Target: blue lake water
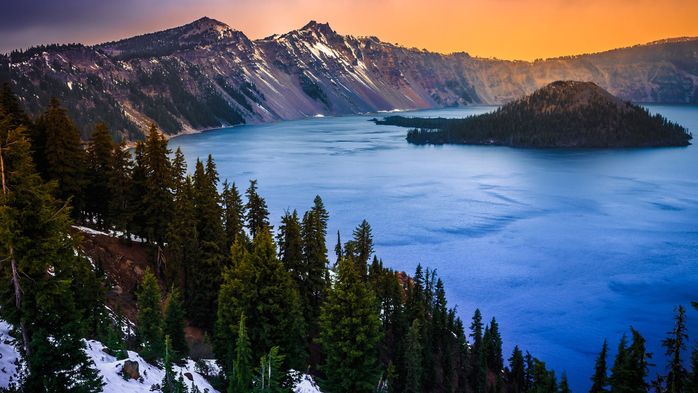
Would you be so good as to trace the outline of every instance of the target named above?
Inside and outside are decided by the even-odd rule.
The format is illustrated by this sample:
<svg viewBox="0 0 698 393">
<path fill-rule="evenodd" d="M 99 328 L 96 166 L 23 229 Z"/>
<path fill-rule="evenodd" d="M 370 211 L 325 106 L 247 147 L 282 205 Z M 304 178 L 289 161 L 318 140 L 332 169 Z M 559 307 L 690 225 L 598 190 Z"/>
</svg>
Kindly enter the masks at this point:
<svg viewBox="0 0 698 393">
<path fill-rule="evenodd" d="M 698 147 L 595 150 L 529 150 L 489 146 L 417 146 L 406 143 L 404 128 L 373 125 L 372 115 L 315 119 L 224 129 L 170 139 L 170 148 L 182 147 L 192 171 L 196 158 L 213 155 L 222 179 L 234 180 L 243 192 L 251 179 L 258 179 L 260 195 L 266 199 L 275 226 L 286 209 L 308 210 L 316 194 L 321 196 L 330 214 L 328 248 L 333 251 L 338 229 L 344 242 L 363 218 L 372 225 L 376 252 L 386 265 L 412 274 L 418 263 L 435 269 L 446 285 L 449 306 L 458 305 L 459 315 L 468 327 L 474 310 L 479 307 L 486 322 L 496 316 L 504 343 L 505 360 L 516 344 L 560 373 L 566 369 L 573 391 L 588 391 L 595 359 L 606 337 L 612 349 L 609 365 L 621 336 L 631 325 L 642 333 L 658 367 L 649 373 L 663 372 L 666 361 L 660 342 L 673 327 L 673 308 L 680 304 L 690 308 L 690 301 L 698 299 Z M 661 114 L 694 132 L 698 131 L 698 106 L 650 105 L 650 111 Z M 410 112 L 410 116 L 459 117 L 486 112 L 494 107 L 469 107 Z M 698 311 L 690 309 L 688 315 L 691 342 L 698 338 Z"/>
</svg>

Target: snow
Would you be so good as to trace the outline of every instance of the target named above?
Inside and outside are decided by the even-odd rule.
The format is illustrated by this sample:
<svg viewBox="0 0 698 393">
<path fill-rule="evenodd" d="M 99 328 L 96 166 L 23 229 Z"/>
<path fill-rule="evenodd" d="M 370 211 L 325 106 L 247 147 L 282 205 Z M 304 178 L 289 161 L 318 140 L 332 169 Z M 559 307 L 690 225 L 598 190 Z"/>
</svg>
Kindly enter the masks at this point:
<svg viewBox="0 0 698 393">
<path fill-rule="evenodd" d="M 123 237 L 124 233 L 120 231 L 110 231 L 109 233 L 82 226 L 75 225 L 73 227 L 85 233 L 93 235 L 100 235 L 112 237 Z M 131 234 L 131 241 L 143 243 L 145 241 L 139 237 Z"/>
<path fill-rule="evenodd" d="M 145 393 L 150 392 L 153 385 L 161 383 L 164 377 L 164 370 L 145 362 L 136 352 L 128 351 L 129 360 L 138 362 L 139 370 L 142 380 L 124 379 L 120 373 L 126 360 L 119 360 L 103 351 L 106 347 L 101 343 L 94 340 L 85 340 L 87 354 L 94 363 L 105 383 L 103 393 L 120 393 L 124 392 Z M 15 340 L 9 334 L 11 326 L 0 319 L 0 388 L 7 387 L 11 382 L 16 381 L 16 374 L 17 368 L 15 364 L 20 355 L 13 345 Z M 185 375 L 184 380 L 189 390 L 195 384 L 202 393 L 207 390 L 211 393 L 217 392 L 204 377 L 196 372 L 196 363 L 190 358 L 184 366 L 172 365 L 177 379 L 180 373 L 190 373 L 194 381 L 190 381 Z M 293 389 L 294 393 L 322 393 L 311 375 L 301 374 L 299 383 Z M 211 371 L 211 376 L 221 371 L 214 360 L 205 360 Z"/>
<path fill-rule="evenodd" d="M 144 381 L 130 379 L 126 380 L 122 377 L 120 373 L 126 360 L 120 360 L 102 351 L 105 347 L 99 341 L 89 340 L 86 342 L 88 355 L 94 361 L 96 366 L 99 370 L 106 384 L 103 391 L 107 393 L 134 392 L 149 392 L 152 385 L 161 383 L 165 375 L 165 371 L 147 363 L 137 353 L 128 350 L 129 360 L 138 362 L 139 366 L 139 371 Z M 203 392 L 207 388 L 211 393 L 215 391 L 204 377 L 195 372 L 195 363 L 190 359 L 184 367 L 174 365 L 173 368 L 178 379 L 180 373 L 190 373 L 193 377 L 193 381 L 189 381 L 187 377 L 183 379 L 190 390 L 194 384 Z"/>
</svg>

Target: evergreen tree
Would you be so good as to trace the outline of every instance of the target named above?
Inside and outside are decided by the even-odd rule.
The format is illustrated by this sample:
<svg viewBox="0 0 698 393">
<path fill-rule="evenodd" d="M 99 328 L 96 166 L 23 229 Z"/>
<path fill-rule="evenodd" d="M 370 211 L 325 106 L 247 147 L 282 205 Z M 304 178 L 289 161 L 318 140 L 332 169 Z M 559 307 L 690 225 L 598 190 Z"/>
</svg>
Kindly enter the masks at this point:
<svg viewBox="0 0 698 393">
<path fill-rule="evenodd" d="M 276 346 L 271 348 L 268 354 L 263 355 L 260 360 L 260 367 L 256 370 L 257 374 L 254 392 L 265 393 L 279 393 L 288 391 L 289 390 L 284 388 L 284 384 L 285 374 L 282 366 L 285 356 L 278 353 L 280 348 Z"/>
<path fill-rule="evenodd" d="M 116 146 L 112 140 L 107 127 L 103 121 L 94 126 L 94 131 L 88 140 L 87 153 L 87 185 L 85 194 L 86 196 L 86 209 L 93 217 L 96 221 L 97 226 L 102 230 L 110 228 L 110 218 L 109 209 L 111 205 L 112 195 L 109 188 L 109 183 L 110 175 L 114 169 L 114 158 L 113 156 Z"/>
<path fill-rule="evenodd" d="M 279 258 L 286 268 L 293 280 L 299 290 L 307 280 L 307 272 L 305 268 L 303 249 L 303 240 L 301 234 L 301 226 L 296 209 L 293 213 L 285 212 L 281 219 L 281 223 L 277 237 L 279 249 Z M 301 299 L 303 303 L 308 302 L 301 293 Z"/>
<path fill-rule="evenodd" d="M 220 364 L 226 364 L 227 355 L 237 336 L 233 328 L 238 325 L 239 316 L 244 313 L 247 318 L 246 330 L 251 344 L 251 351 L 255 363 L 274 346 L 278 346 L 280 353 L 291 361 L 283 366 L 289 368 L 300 366 L 303 362 L 302 337 L 302 324 L 298 294 L 291 279 L 282 263 L 276 257 L 275 246 L 268 231 L 263 231 L 258 233 L 252 244 L 251 251 L 237 242 L 231 247 L 232 267 L 224 269 L 223 280 L 220 291 L 218 309 L 218 319 L 216 327 L 216 339 L 214 349 Z"/>
<path fill-rule="evenodd" d="M 134 161 L 131 173 L 131 179 L 129 189 L 129 199 L 130 204 L 129 209 L 132 220 L 131 225 L 133 228 L 133 232 L 143 239 L 147 238 L 148 225 L 146 221 L 145 210 L 146 206 L 144 202 L 145 196 L 147 191 L 146 184 L 147 169 L 145 159 L 145 153 L 146 147 L 144 141 L 137 141 L 134 150 Z M 125 229 L 128 233 L 129 228 Z"/>
<path fill-rule="evenodd" d="M 108 334 L 107 343 L 107 347 L 113 356 L 115 356 L 119 360 L 123 360 L 128 358 L 123 342 L 115 330 L 116 329 L 113 325 L 109 330 Z"/>
<path fill-rule="evenodd" d="M 335 252 L 337 259 L 337 261 L 342 258 L 343 254 L 343 249 L 341 241 L 339 229 L 337 232 L 337 243 L 335 246 Z M 336 261 L 335 264 L 336 266 Z"/>
<path fill-rule="evenodd" d="M 495 373 L 498 374 L 503 370 L 502 343 L 501 337 L 498 330 L 498 324 L 493 316 L 490 326 L 490 338 L 491 342 L 490 349 L 487 360 L 488 360 L 488 368 Z"/>
<path fill-rule="evenodd" d="M 146 361 L 151 362 L 161 356 L 164 350 L 164 345 L 162 331 L 162 311 L 160 303 L 161 297 L 161 293 L 156 279 L 148 267 L 145 273 L 141 285 L 142 291 L 137 294 L 138 303 L 137 326 L 137 336 L 143 347 L 141 355 Z"/>
<path fill-rule="evenodd" d="M 666 377 L 666 391 L 669 393 L 683 393 L 685 382 L 688 376 L 688 372 L 683 365 L 682 353 L 686 351 L 686 341 L 689 339 L 686 333 L 687 329 L 685 325 L 685 307 L 679 306 L 674 309 L 677 314 L 675 317 L 675 326 L 673 330 L 667 333 L 668 338 L 662 341 L 662 346 L 667 348 L 666 356 L 668 356 L 670 360 L 666 368 L 668 373 Z"/>
<path fill-rule="evenodd" d="M 73 273 L 71 283 L 71 290 L 74 295 L 74 299 L 79 317 L 82 322 L 83 333 L 90 338 L 103 338 L 108 334 L 109 318 L 106 303 L 105 289 L 102 280 L 97 277 L 89 260 L 82 255 L 74 259 L 72 269 Z"/>
<path fill-rule="evenodd" d="M 250 187 L 246 190 L 246 194 L 248 201 L 245 207 L 247 211 L 247 226 L 250 232 L 252 239 L 256 238 L 257 233 L 267 228 L 271 229 L 268 219 L 269 214 L 265 200 L 257 194 L 257 180 L 250 180 Z"/>
<path fill-rule="evenodd" d="M 628 378 L 625 386 L 626 392 L 636 393 L 645 392 L 649 389 L 649 385 L 646 380 L 649 374 L 648 367 L 652 365 L 647 361 L 652 358 L 652 354 L 645 351 L 645 339 L 631 325 L 632 342 L 628 350 L 628 355 L 626 359 L 626 364 L 625 368 L 628 372 Z"/>
<path fill-rule="evenodd" d="M 603 393 L 609 391 L 605 388 L 609 382 L 607 374 L 607 359 L 608 345 L 607 340 L 604 340 L 603 346 L 601 351 L 599 355 L 596 360 L 595 369 L 595 373 L 591 379 L 592 383 L 592 386 L 589 393 Z"/>
<path fill-rule="evenodd" d="M 226 249 L 224 250 L 226 241 L 222 225 L 222 209 L 219 203 L 220 196 L 217 191 L 217 183 L 218 177 L 212 160 L 210 156 L 206 169 L 202 162 L 197 160 L 194 178 L 194 200 L 200 255 L 198 262 L 192 267 L 190 276 L 191 282 L 187 296 L 189 313 L 193 323 L 204 328 L 212 328 L 215 323 L 218 296 L 221 280 L 221 270 L 225 260 Z"/>
<path fill-rule="evenodd" d="M 380 372 L 377 365 L 376 346 L 380 338 L 380 321 L 374 307 L 374 296 L 360 279 L 350 259 L 341 259 L 339 263 L 337 280 L 333 288 L 329 289 L 320 319 L 321 332 L 318 341 L 321 345 L 326 360 L 321 369 L 328 378 L 320 381 L 322 389 L 327 393 L 369 391 L 374 389 L 380 377 Z"/>
<path fill-rule="evenodd" d="M 132 176 L 133 164 L 126 146 L 125 141 L 114 147 L 112 158 L 112 169 L 108 175 L 109 177 L 107 186 L 110 194 L 109 216 L 109 221 L 118 229 L 123 231 L 127 239 L 133 229 L 132 219 L 134 214 L 131 199 Z"/>
<path fill-rule="evenodd" d="M 86 162 L 79 131 L 68 117 L 66 109 L 61 108 L 61 104 L 55 97 L 51 97 L 48 110 L 40 115 L 36 121 L 36 132 L 42 136 L 36 139 L 45 140 L 45 146 L 38 145 L 34 156 L 39 170 L 45 180 L 55 180 L 58 186 L 56 196 L 63 201 L 71 201 L 73 217 L 78 217 L 84 208 L 85 174 Z"/>
<path fill-rule="evenodd" d="M 167 148 L 167 141 L 157 129 L 153 122 L 150 127 L 149 134 L 144 147 L 143 163 L 145 171 L 145 178 L 143 183 L 144 193 L 142 201 L 144 218 L 146 229 L 145 233 L 149 241 L 156 243 L 160 247 L 164 245 L 167 229 L 172 217 L 172 211 L 173 197 L 172 192 L 173 186 L 172 167 L 168 156 L 171 151 Z"/>
<path fill-rule="evenodd" d="M 172 172 L 173 190 L 175 195 L 179 195 L 181 192 L 186 180 L 187 176 L 187 166 L 185 158 L 183 153 L 179 146 L 175 152 L 174 158 L 172 161 Z"/>
<path fill-rule="evenodd" d="M 522 352 L 516 345 L 509 360 L 510 366 L 509 384 L 510 384 L 512 393 L 524 393 L 526 390 L 526 379 L 525 364 Z"/>
<path fill-rule="evenodd" d="M 178 358 L 173 349 L 170 338 L 167 334 L 165 338 L 164 367 L 165 371 L 165 375 L 161 383 L 162 387 L 161 389 L 162 393 L 186 393 L 188 390 L 182 378 L 176 380 L 176 374 L 173 369 L 173 361 Z"/>
<path fill-rule="evenodd" d="M 559 393 L 571 393 L 571 391 L 569 387 L 567 375 L 566 371 L 563 371 L 561 375 L 561 379 L 559 385 Z"/>
<path fill-rule="evenodd" d="M 414 320 L 410 328 L 406 338 L 405 365 L 406 370 L 405 381 L 406 392 L 413 392 L 415 393 L 422 392 L 422 381 L 421 381 L 423 373 L 422 364 L 422 349 L 420 331 L 421 326 L 419 320 Z"/>
<path fill-rule="evenodd" d="M 103 383 L 92 361 L 87 357 L 82 336 L 83 321 L 77 307 L 71 282 L 80 279 L 75 269 L 83 262 L 73 251 L 80 245 L 68 234 L 71 223 L 68 208 L 57 203 L 52 194 L 51 186 L 43 183 L 32 164 L 30 146 L 24 125 L 16 126 L 16 118 L 5 113 L 5 108 L 13 105 L 4 101 L 15 99 L 4 90 L 0 110 L 0 260 L 4 261 L 0 267 L 0 314 L 17 332 L 16 346 L 19 351 L 22 365 L 21 386 L 24 391 L 39 392 L 67 391 L 72 392 L 100 392 Z"/>
<path fill-rule="evenodd" d="M 315 332 L 314 323 L 319 315 L 324 291 L 327 285 L 328 273 L 328 264 L 326 243 L 327 225 L 329 216 L 320 197 L 316 196 L 314 200 L 314 205 L 311 210 L 305 213 L 303 218 L 302 229 L 305 280 L 299 289 L 302 301 L 307 305 L 304 309 L 304 317 L 311 328 L 311 333 Z"/>
<path fill-rule="evenodd" d="M 361 224 L 353 231 L 353 239 L 345 244 L 345 252 L 352 255 L 352 259 L 355 263 L 355 267 L 361 278 L 365 280 L 367 272 L 368 261 L 374 251 L 373 244 L 373 240 L 370 226 L 366 220 L 363 220 Z"/>
<path fill-rule="evenodd" d="M 472 368 L 470 381 L 473 392 L 484 392 L 486 387 L 486 378 L 487 374 L 485 352 L 483 340 L 483 330 L 482 317 L 479 309 L 476 309 L 472 321 L 470 328 L 472 332 L 469 336 L 473 337 L 473 342 L 471 354 L 471 360 Z"/>
<path fill-rule="evenodd" d="M 179 296 L 179 292 L 175 286 L 172 286 L 166 304 L 164 321 L 163 334 L 170 337 L 172 349 L 171 358 L 176 361 L 182 360 L 189 355 L 189 348 L 185 336 L 186 323 L 184 310 Z"/>
<path fill-rule="evenodd" d="M 623 334 L 619 344 L 613 366 L 611 369 L 611 375 L 609 379 L 611 387 L 610 392 L 615 393 L 624 393 L 626 392 L 625 388 L 629 382 L 629 370 L 627 370 L 628 355 L 627 340 L 626 334 Z"/>
<path fill-rule="evenodd" d="M 235 184 L 229 185 L 226 180 L 223 184 L 223 191 L 222 196 L 224 211 L 224 217 L 223 222 L 225 230 L 226 240 L 225 251 L 229 252 L 236 239 L 239 238 L 242 244 L 246 244 L 248 240 L 244 231 L 245 217 L 245 206 Z"/>
<path fill-rule="evenodd" d="M 197 227 L 198 222 L 194 205 L 194 192 L 191 177 L 187 175 L 175 198 L 173 218 L 169 225 L 167 233 L 168 248 L 171 252 L 166 270 L 166 279 L 169 286 L 174 285 L 185 289 L 187 297 L 191 296 L 200 289 L 198 288 L 191 278 L 196 274 L 195 269 L 200 260 L 200 251 Z M 184 284 L 181 283 L 181 274 L 182 270 L 184 274 Z"/>
<path fill-rule="evenodd" d="M 249 391 L 252 378 L 251 365 L 252 358 L 249 339 L 245 325 L 245 316 L 242 312 L 237 328 L 237 339 L 235 343 L 234 352 L 235 357 L 232 361 L 232 367 L 228 365 L 229 373 L 229 384 L 228 393 L 245 393 Z M 229 351 L 232 355 L 232 345 L 229 345 Z"/>
</svg>

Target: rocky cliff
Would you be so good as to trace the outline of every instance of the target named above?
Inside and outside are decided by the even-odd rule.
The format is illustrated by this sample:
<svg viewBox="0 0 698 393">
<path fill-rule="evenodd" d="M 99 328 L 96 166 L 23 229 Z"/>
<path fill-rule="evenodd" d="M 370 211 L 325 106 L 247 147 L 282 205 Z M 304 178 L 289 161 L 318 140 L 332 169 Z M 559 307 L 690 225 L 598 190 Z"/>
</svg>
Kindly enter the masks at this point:
<svg viewBox="0 0 698 393">
<path fill-rule="evenodd" d="M 316 116 L 341 115 L 381 111 L 418 109 L 458 105 L 501 104 L 520 98 L 553 81 L 561 79 L 592 81 L 619 98 L 639 102 L 698 102 L 698 38 L 673 39 L 601 53 L 527 62 L 477 58 L 464 53 L 442 54 L 388 44 L 375 37 L 356 37 L 338 34 L 327 24 L 311 22 L 299 30 L 252 41 L 242 33 L 212 19 L 203 18 L 190 24 L 172 29 L 90 47 L 74 44 L 37 47 L 0 57 L 0 81 L 9 81 L 28 112 L 35 116 L 45 108 L 51 95 L 60 99 L 86 138 L 96 122 L 104 120 L 118 139 L 140 139 L 152 120 L 168 135 L 238 124 L 251 124 Z"/>
</svg>

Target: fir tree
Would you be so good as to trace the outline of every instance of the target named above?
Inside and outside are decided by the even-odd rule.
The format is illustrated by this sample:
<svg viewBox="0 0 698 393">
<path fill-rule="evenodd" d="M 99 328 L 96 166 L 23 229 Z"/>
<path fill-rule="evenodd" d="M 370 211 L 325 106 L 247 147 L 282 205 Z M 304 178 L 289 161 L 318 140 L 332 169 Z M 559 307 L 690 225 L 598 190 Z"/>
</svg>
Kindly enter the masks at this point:
<svg viewBox="0 0 698 393">
<path fill-rule="evenodd" d="M 302 349 L 302 324 L 298 294 L 291 279 L 282 263 L 276 257 L 275 246 L 268 231 L 263 231 L 258 233 L 252 244 L 251 251 L 237 242 L 231 247 L 232 266 L 224 270 L 218 305 L 218 317 L 214 350 L 219 363 L 225 364 L 231 345 L 235 341 L 236 333 L 232 328 L 238 325 L 239 316 L 244 313 L 247 318 L 246 330 L 250 340 L 253 359 L 257 360 L 275 346 L 279 346 L 280 352 L 291 361 L 283 366 L 288 368 L 300 366 L 303 360 Z"/>
<path fill-rule="evenodd" d="M 591 378 L 592 386 L 589 393 L 601 393 L 609 391 L 605 388 L 608 384 L 607 367 L 607 360 L 608 344 L 605 339 L 600 353 L 596 360 L 594 376 Z"/>
<path fill-rule="evenodd" d="M 185 336 L 186 323 L 184 310 L 179 296 L 179 292 L 175 286 L 172 286 L 166 304 L 164 321 L 163 334 L 170 337 L 172 350 L 171 356 L 173 360 L 178 361 L 188 356 L 189 352 L 189 348 Z"/>
<path fill-rule="evenodd" d="M 353 262 L 343 258 L 339 263 L 337 280 L 333 288 L 329 289 L 320 319 L 321 332 L 318 341 L 322 346 L 325 362 L 321 369 L 327 377 L 321 384 L 322 389 L 327 393 L 369 391 L 374 389 L 380 377 L 380 371 L 377 365 L 376 346 L 380 338 L 380 321 L 374 307 L 374 296 L 361 280 L 354 267 Z"/>
<path fill-rule="evenodd" d="M 420 331 L 421 326 L 419 320 L 414 320 L 410 328 L 406 338 L 405 365 L 406 371 L 405 380 L 406 392 L 413 392 L 415 393 L 422 392 L 422 381 L 421 381 L 423 373 L 422 364 L 422 349 Z"/>
<path fill-rule="evenodd" d="M 229 252 L 236 239 L 240 239 L 241 243 L 246 244 L 248 240 L 244 231 L 245 217 L 245 206 L 235 184 L 229 185 L 226 180 L 223 184 L 223 191 L 222 196 L 224 211 L 224 217 L 223 222 L 225 230 L 226 240 L 226 244 L 225 251 Z"/>
<path fill-rule="evenodd" d="M 142 201 L 144 220 L 147 228 L 145 232 L 148 240 L 155 243 L 159 246 L 164 246 L 166 232 L 172 216 L 172 208 L 173 198 L 172 191 L 173 187 L 172 168 L 168 156 L 170 151 L 167 147 L 167 141 L 157 129 L 153 122 L 150 127 L 149 134 L 144 147 L 143 163 L 145 171 L 145 178 L 143 183 L 144 193 Z"/>
<path fill-rule="evenodd" d="M 145 273 L 141 285 L 142 291 L 137 294 L 138 303 L 137 326 L 137 336 L 143 347 L 141 355 L 145 360 L 151 362 L 160 357 L 164 350 L 164 345 L 162 331 L 162 311 L 160 303 L 161 297 L 161 293 L 155 277 L 148 268 Z"/>
<path fill-rule="evenodd" d="M 116 147 L 109 134 L 109 130 L 103 122 L 96 124 L 92 134 L 89 139 L 87 149 L 87 174 L 86 201 L 86 210 L 91 214 L 96 221 L 98 227 L 104 230 L 110 227 L 110 216 L 109 211 L 112 195 L 109 188 L 109 183 L 110 175 L 113 170 L 114 162 L 113 154 Z"/>
<path fill-rule="evenodd" d="M 307 305 L 304 310 L 304 316 L 309 325 L 313 326 L 319 315 L 324 291 L 327 284 L 328 274 L 328 266 L 326 241 L 328 214 L 320 197 L 316 196 L 314 200 L 314 206 L 303 216 L 302 231 L 304 263 L 305 280 L 299 289 L 301 298 Z M 314 327 L 310 331 L 315 332 Z"/>
<path fill-rule="evenodd" d="M 523 355 L 520 349 L 516 345 L 509 360 L 510 366 L 510 370 L 509 381 L 511 388 L 512 393 L 522 393 L 526 391 L 526 384 L 525 377 L 526 379 L 525 364 Z"/>
<path fill-rule="evenodd" d="M 638 331 L 631 327 L 632 342 L 628 350 L 625 369 L 628 373 L 625 388 L 627 392 L 635 393 L 646 392 L 650 385 L 646 382 L 649 372 L 648 368 L 652 365 L 647 361 L 652 358 L 652 354 L 645 351 L 645 340 Z"/>
<path fill-rule="evenodd" d="M 184 393 L 189 392 L 182 378 L 177 379 L 176 374 L 173 369 L 173 361 L 178 358 L 173 349 L 171 339 L 167 334 L 165 337 L 165 351 L 163 355 L 165 374 L 161 383 L 162 387 L 161 389 L 162 393 Z"/>
<path fill-rule="evenodd" d="M 245 316 L 242 312 L 237 328 L 237 339 L 235 343 L 234 358 L 232 365 L 228 366 L 229 372 L 229 384 L 228 393 L 244 393 L 249 392 L 252 376 L 251 366 L 252 358 L 249 340 L 245 324 Z M 232 345 L 229 345 L 229 355 L 232 355 Z"/>
<path fill-rule="evenodd" d="M 246 194 L 248 201 L 245 207 L 247 211 L 247 226 L 250 232 L 252 239 L 256 238 L 257 233 L 267 228 L 271 229 L 268 219 L 269 214 L 265 200 L 257 194 L 257 180 L 250 180 L 250 187 L 246 190 Z"/>
<path fill-rule="evenodd" d="M 34 156 L 40 172 L 45 180 L 55 180 L 58 185 L 56 196 L 63 201 L 71 201 L 73 216 L 78 217 L 84 208 L 85 174 L 86 162 L 79 131 L 68 117 L 66 109 L 61 108 L 61 104 L 55 97 L 51 97 L 48 110 L 40 115 L 36 121 L 36 132 L 41 135 L 40 139 L 46 141 L 44 146 L 38 145 Z"/>
<path fill-rule="evenodd" d="M 255 387 L 254 392 L 265 393 L 279 393 L 288 391 L 284 386 L 285 373 L 282 365 L 285 357 L 284 355 L 279 354 L 279 347 L 277 346 L 271 348 L 268 354 L 263 355 L 260 360 L 260 366 L 257 370 L 257 376 L 255 379 Z"/>
<path fill-rule="evenodd" d="M 571 391 L 569 387 L 567 375 L 566 371 L 562 371 L 561 377 L 559 385 L 559 393 L 571 393 Z"/>
<path fill-rule="evenodd" d="M 174 158 L 172 161 L 172 177 L 174 194 L 176 195 L 180 194 L 186 180 L 187 176 L 187 166 L 185 158 L 183 153 L 179 146 L 175 152 Z"/>
<path fill-rule="evenodd" d="M 370 226 L 366 220 L 363 220 L 361 224 L 353 231 L 353 239 L 346 243 L 344 248 L 347 254 L 351 253 L 356 269 L 362 279 L 366 278 L 368 263 L 368 261 L 374 251 L 373 244 L 373 240 Z"/>
<path fill-rule="evenodd" d="M 173 218 L 169 225 L 167 233 L 168 248 L 171 252 L 166 271 L 167 284 L 185 288 L 187 296 L 192 296 L 199 289 L 192 281 L 192 277 L 196 274 L 195 269 L 200 260 L 200 251 L 197 227 L 198 222 L 194 205 L 194 193 L 191 176 L 187 176 L 175 197 Z M 184 283 L 181 283 L 181 274 L 182 270 L 184 274 Z"/>
<path fill-rule="evenodd" d="M 609 379 L 611 387 L 609 392 L 616 393 L 624 393 L 626 392 L 625 388 L 629 382 L 629 371 L 627 368 L 628 356 L 627 337 L 624 333 L 619 343 L 619 344 L 613 366 L 611 369 L 611 375 Z"/>
<path fill-rule="evenodd" d="M 683 365 L 683 360 L 682 353 L 686 351 L 686 341 L 689 339 L 686 333 L 687 329 L 685 325 L 685 307 L 679 306 L 674 309 L 677 314 L 675 317 L 675 326 L 673 330 L 667 333 L 668 338 L 662 341 L 662 346 L 667 348 L 666 356 L 670 359 L 669 363 L 666 368 L 668 373 L 666 377 L 666 391 L 669 393 L 682 393 L 684 390 L 685 381 L 688 377 L 688 373 Z"/>
<path fill-rule="evenodd" d="M 133 229 L 132 218 L 134 213 L 131 201 L 132 174 L 133 166 L 129 153 L 124 142 L 115 147 L 112 156 L 112 169 L 108 175 L 108 182 L 107 186 L 110 194 L 109 217 L 109 222 L 113 224 L 116 228 L 123 231 L 126 237 L 130 237 L 130 234 Z"/>
<path fill-rule="evenodd" d="M 80 245 L 68 235 L 71 224 L 68 207 L 59 205 L 53 197 L 51 186 L 44 184 L 32 165 L 30 146 L 24 126 L 15 127 L 15 119 L 4 112 L 8 104 L 4 100 L 13 98 L 4 97 L 0 109 L 0 260 L 4 261 L 0 266 L 0 314 L 4 320 L 11 324 L 18 334 L 15 344 L 20 353 L 23 370 L 20 380 L 23 391 L 39 392 L 66 391 L 99 392 L 103 384 L 98 372 L 87 356 L 82 338 L 83 321 L 77 307 L 71 282 L 80 279 L 75 269 L 82 261 L 73 252 Z"/>
<path fill-rule="evenodd" d="M 470 328 L 472 332 L 470 335 L 473 339 L 473 344 L 471 354 L 471 360 L 472 368 L 470 381 L 473 391 L 478 392 L 484 392 L 486 387 L 486 365 L 485 350 L 483 340 L 483 330 L 482 317 L 479 309 L 476 309 L 472 321 Z"/>
</svg>

